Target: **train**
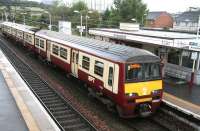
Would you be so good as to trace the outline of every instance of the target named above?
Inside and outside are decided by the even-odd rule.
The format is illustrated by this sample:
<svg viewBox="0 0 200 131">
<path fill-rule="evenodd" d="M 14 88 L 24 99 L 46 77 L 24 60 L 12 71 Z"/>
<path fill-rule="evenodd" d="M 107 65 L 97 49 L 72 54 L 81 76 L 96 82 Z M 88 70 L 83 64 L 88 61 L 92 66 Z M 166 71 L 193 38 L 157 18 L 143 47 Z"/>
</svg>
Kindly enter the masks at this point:
<svg viewBox="0 0 200 131">
<path fill-rule="evenodd" d="M 39 29 L 35 27 L 9 22 L 3 22 L 1 25 L 1 29 L 2 33 L 5 38 L 12 39 L 16 41 L 15 43 L 19 44 L 25 47 L 25 49 L 36 54 L 46 61 L 55 65 L 60 68 L 68 74 L 82 81 L 87 88 L 90 95 L 96 98 L 105 104 L 109 110 L 116 110 L 121 118 L 130 118 L 142 116 L 148 116 L 156 112 L 159 108 L 162 101 L 163 87 L 162 75 L 160 58 L 152 53 L 145 50 L 140 49 L 97 40 L 77 36 L 62 34 L 64 33 L 47 30 Z"/>
</svg>

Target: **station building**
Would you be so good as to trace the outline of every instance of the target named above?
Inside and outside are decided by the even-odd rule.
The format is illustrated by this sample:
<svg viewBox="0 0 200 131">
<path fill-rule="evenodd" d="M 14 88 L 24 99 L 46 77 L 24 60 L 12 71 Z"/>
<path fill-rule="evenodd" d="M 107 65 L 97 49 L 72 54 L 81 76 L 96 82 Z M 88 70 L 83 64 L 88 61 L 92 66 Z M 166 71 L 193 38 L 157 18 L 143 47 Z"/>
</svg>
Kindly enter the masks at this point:
<svg viewBox="0 0 200 131">
<path fill-rule="evenodd" d="M 89 34 L 94 38 L 100 40 L 106 41 L 117 44 L 122 44 L 133 47 L 144 49 L 149 51 L 155 54 L 160 57 L 162 62 L 164 65 L 163 72 L 164 76 L 168 76 L 185 80 L 189 82 L 191 79 L 191 75 L 193 71 L 194 73 L 194 83 L 198 85 L 200 85 L 200 70 L 199 66 L 200 62 L 200 45 L 198 45 L 199 41 L 196 34 L 192 34 L 173 32 L 163 31 L 149 30 L 145 30 L 139 29 L 139 25 L 135 24 L 123 23 L 121 23 L 119 29 L 107 28 L 94 28 L 89 30 Z"/>
</svg>

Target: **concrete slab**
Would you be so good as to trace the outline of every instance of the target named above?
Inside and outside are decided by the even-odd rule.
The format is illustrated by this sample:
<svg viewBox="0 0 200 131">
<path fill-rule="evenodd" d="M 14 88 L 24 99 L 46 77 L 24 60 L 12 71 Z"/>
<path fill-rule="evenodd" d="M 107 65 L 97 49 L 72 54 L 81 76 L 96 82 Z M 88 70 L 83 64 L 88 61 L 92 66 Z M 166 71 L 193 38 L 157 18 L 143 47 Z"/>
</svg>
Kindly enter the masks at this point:
<svg viewBox="0 0 200 131">
<path fill-rule="evenodd" d="M 164 87 L 163 101 L 169 105 L 170 105 L 186 113 L 194 116 L 199 119 L 200 119 L 200 86 L 194 85 L 191 89 L 188 84 L 178 84 L 170 83 L 166 83 L 165 82 Z"/>
<path fill-rule="evenodd" d="M 0 73 L 0 127 L 2 131 L 28 131 L 28 129 L 24 120 L 17 106 L 13 97 L 8 88 L 3 76 L 1 72 Z"/>
</svg>

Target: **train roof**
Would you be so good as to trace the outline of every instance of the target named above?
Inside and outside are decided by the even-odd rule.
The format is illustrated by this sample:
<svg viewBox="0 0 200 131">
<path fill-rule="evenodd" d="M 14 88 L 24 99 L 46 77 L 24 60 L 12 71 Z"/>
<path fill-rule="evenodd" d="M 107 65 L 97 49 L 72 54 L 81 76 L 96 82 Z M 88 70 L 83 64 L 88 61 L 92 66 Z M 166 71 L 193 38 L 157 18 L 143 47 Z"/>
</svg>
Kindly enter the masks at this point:
<svg viewBox="0 0 200 131">
<path fill-rule="evenodd" d="M 37 32 L 38 29 L 36 27 L 25 25 L 20 24 L 11 22 L 3 22 L 2 25 L 8 26 L 16 29 L 27 33 L 34 34 L 36 30 Z"/>
<path fill-rule="evenodd" d="M 87 38 L 80 37 L 76 36 L 68 35 L 58 32 L 47 30 L 41 30 L 36 33 L 36 36 L 42 37 L 58 43 L 76 48 L 86 52 L 89 52 L 98 56 L 112 60 L 120 62 L 132 63 L 135 62 L 151 62 L 160 61 L 159 57 L 156 56 L 148 51 L 136 48 L 130 47 L 123 45 L 115 44 Z"/>
</svg>

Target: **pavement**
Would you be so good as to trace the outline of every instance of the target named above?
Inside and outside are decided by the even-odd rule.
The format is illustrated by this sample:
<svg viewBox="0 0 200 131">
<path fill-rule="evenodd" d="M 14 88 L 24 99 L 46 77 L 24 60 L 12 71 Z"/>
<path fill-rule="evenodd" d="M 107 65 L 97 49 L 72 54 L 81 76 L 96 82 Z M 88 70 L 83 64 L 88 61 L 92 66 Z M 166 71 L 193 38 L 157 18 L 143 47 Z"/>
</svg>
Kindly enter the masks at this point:
<svg viewBox="0 0 200 131">
<path fill-rule="evenodd" d="M 2 131 L 28 131 L 28 129 L 20 111 L 17 106 L 13 97 L 9 90 L 7 85 L 2 74 L 2 72 L 0 72 L 0 127 Z"/>
<path fill-rule="evenodd" d="M 188 83 L 178 84 L 170 83 L 166 82 L 168 83 L 164 83 L 164 90 L 165 92 L 175 96 L 184 100 L 200 106 L 200 86 L 196 85 L 193 85 L 193 87 L 189 87 L 189 84 Z"/>
<path fill-rule="evenodd" d="M 190 87 L 188 83 L 180 80 L 179 82 L 177 79 L 167 80 L 165 79 L 164 85 L 163 102 L 170 106 L 183 112 L 189 115 L 191 115 L 200 120 L 200 86 L 194 85 L 192 86 L 194 87 Z"/>
</svg>

